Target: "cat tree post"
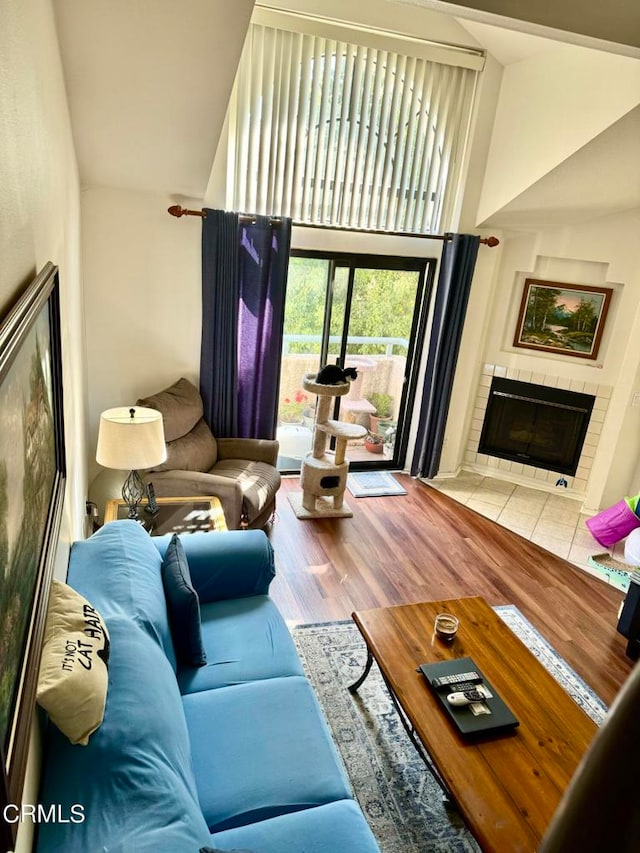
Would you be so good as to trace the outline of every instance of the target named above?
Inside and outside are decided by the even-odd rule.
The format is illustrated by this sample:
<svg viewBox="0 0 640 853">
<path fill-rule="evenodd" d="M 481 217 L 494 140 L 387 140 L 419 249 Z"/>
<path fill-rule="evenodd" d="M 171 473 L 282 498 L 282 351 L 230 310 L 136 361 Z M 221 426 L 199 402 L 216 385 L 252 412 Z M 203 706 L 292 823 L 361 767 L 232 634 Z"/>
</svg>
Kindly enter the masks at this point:
<svg viewBox="0 0 640 853">
<path fill-rule="evenodd" d="M 312 451 L 302 460 L 300 481 L 302 489 L 302 495 L 291 494 L 289 498 L 297 518 L 338 517 L 350 517 L 353 513 L 344 502 L 344 492 L 346 488 L 349 464 L 345 457 L 348 442 L 365 436 L 368 431 L 364 427 L 335 420 L 329 418 L 333 399 L 347 394 L 350 389 L 349 381 L 335 386 L 315 383 L 316 374 L 305 374 L 302 383 L 304 390 L 317 396 Z M 336 440 L 335 454 L 327 453 L 327 443 L 334 436 Z"/>
</svg>

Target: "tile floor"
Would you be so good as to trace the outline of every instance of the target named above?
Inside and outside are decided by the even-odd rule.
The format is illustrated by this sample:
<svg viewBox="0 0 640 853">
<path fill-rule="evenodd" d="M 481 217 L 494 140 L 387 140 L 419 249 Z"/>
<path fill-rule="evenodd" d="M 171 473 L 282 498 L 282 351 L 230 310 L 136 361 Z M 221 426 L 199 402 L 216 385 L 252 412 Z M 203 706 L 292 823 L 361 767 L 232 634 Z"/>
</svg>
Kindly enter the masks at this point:
<svg viewBox="0 0 640 853">
<path fill-rule="evenodd" d="M 591 574 L 596 574 L 587 561 L 588 557 L 606 551 L 591 535 L 584 522 L 593 513 L 582 513 L 582 501 L 565 495 L 560 491 L 552 493 L 471 472 L 462 471 L 454 478 L 439 480 L 428 480 L 428 484 L 469 507 L 550 551 L 566 559 Z M 620 560 L 624 560 L 624 542 L 620 542 L 607 551 Z"/>
</svg>

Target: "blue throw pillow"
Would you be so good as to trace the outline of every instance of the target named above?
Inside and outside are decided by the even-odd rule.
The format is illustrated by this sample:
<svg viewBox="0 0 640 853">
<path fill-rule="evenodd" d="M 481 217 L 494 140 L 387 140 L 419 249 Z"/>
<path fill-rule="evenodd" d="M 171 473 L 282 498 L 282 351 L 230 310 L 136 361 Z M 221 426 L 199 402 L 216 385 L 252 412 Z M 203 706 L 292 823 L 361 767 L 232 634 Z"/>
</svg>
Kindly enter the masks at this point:
<svg viewBox="0 0 640 853">
<path fill-rule="evenodd" d="M 202 643 L 200 609 L 198 596 L 192 585 L 187 559 L 181 542 L 178 535 L 174 534 L 168 546 L 162 566 L 162 576 L 172 637 L 178 662 L 184 666 L 199 667 L 206 664 L 206 656 Z"/>
</svg>

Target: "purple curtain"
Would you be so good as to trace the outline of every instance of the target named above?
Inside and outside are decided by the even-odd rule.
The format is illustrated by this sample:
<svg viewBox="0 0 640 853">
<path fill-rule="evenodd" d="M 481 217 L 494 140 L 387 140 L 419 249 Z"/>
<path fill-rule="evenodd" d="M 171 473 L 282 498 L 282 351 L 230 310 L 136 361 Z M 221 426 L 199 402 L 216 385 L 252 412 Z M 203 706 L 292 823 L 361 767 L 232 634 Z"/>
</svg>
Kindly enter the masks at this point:
<svg viewBox="0 0 640 853">
<path fill-rule="evenodd" d="M 279 219 L 274 223 L 269 217 L 255 216 L 250 224 L 242 222 L 237 214 L 208 210 L 203 225 L 203 321 L 200 383 L 205 409 L 205 417 L 215 435 L 231 437 L 274 438 L 277 424 L 277 409 L 286 287 L 291 234 L 291 219 Z"/>
</svg>

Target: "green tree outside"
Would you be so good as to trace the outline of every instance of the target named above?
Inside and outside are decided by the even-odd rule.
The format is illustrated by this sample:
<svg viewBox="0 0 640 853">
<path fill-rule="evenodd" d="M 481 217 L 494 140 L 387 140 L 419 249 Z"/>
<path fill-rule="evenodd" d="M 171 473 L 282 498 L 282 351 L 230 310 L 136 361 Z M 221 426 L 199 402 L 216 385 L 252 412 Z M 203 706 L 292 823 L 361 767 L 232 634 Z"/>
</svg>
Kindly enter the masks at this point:
<svg viewBox="0 0 640 853">
<path fill-rule="evenodd" d="M 357 268 L 355 275 L 348 333 L 350 337 L 409 338 L 414 312 L 418 275 L 415 271 Z M 317 343 L 291 342 L 290 352 L 318 352 L 322 333 L 325 309 L 328 260 L 298 257 L 290 259 L 284 329 L 284 335 L 313 335 L 318 337 Z M 331 320 L 331 335 L 342 333 L 342 320 L 347 276 L 345 268 L 338 268 L 336 275 L 333 312 Z M 385 344 L 349 344 L 350 354 L 385 354 Z M 396 346 L 393 354 L 406 355 L 406 347 Z"/>
</svg>

